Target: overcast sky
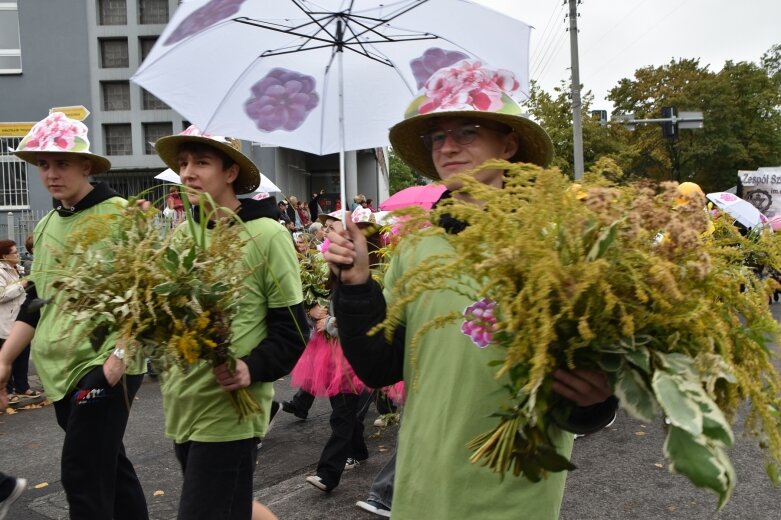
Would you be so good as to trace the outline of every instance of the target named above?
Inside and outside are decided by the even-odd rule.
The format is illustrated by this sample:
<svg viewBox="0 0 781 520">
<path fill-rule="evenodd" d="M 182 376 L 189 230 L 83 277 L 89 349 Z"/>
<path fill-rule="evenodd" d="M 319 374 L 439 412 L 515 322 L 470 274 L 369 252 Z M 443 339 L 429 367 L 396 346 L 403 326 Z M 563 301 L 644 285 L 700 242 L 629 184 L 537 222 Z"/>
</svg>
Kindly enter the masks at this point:
<svg viewBox="0 0 781 520">
<path fill-rule="evenodd" d="M 781 42 L 781 0 L 582 0 L 578 22 L 579 34 L 580 78 L 585 90 L 591 90 L 595 96 L 593 109 L 612 109 L 611 105 L 603 99 L 621 78 L 632 78 L 636 69 L 646 66 L 660 66 L 678 58 L 699 58 L 701 65 L 708 64 L 711 71 L 719 71 L 726 60 L 759 62 L 761 55 L 773 45 Z M 569 79 L 570 54 L 569 35 L 565 30 L 570 22 L 564 20 L 568 10 L 565 0 L 473 0 L 533 25 L 530 49 L 530 75 L 549 93 L 563 79 Z"/>
</svg>

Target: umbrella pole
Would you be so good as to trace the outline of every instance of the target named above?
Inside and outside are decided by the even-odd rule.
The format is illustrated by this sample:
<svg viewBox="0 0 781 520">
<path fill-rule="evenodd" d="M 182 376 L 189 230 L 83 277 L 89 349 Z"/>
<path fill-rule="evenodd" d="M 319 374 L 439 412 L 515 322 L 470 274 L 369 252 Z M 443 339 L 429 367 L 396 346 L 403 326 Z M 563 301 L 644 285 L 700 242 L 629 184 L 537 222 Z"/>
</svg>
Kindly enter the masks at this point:
<svg viewBox="0 0 781 520">
<path fill-rule="evenodd" d="M 337 59 L 338 90 L 339 128 L 339 150 L 340 190 L 340 197 L 342 212 L 341 217 L 346 230 L 346 213 L 347 209 L 346 200 L 345 157 L 344 159 L 345 149 L 344 97 L 343 76 L 343 50 L 340 44 L 336 47 Z M 337 40 L 341 42 L 343 33 L 342 22 L 340 19 L 337 23 Z"/>
</svg>

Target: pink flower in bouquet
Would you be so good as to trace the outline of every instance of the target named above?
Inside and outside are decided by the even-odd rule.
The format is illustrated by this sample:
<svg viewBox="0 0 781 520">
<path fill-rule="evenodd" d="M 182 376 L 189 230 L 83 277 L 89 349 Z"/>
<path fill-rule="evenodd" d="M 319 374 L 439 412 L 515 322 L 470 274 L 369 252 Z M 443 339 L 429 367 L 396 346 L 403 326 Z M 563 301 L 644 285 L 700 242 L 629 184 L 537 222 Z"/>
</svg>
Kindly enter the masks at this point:
<svg viewBox="0 0 781 520">
<path fill-rule="evenodd" d="M 495 302 L 486 298 L 484 298 L 467 307 L 464 311 L 464 321 L 461 328 L 462 333 L 470 337 L 475 344 L 480 348 L 484 348 L 493 342 L 493 332 L 495 331 L 497 321 L 494 316 Z"/>
<path fill-rule="evenodd" d="M 322 254 L 323 253 L 327 252 L 331 242 L 330 241 L 328 238 L 324 239 L 324 240 L 320 246 L 320 250 Z"/>
<path fill-rule="evenodd" d="M 480 61 L 465 59 L 451 67 L 435 72 L 426 83 L 423 90 L 428 100 L 419 107 L 419 115 L 438 110 L 461 110 L 498 111 L 504 104 L 502 96 L 518 90 L 520 84 L 515 78 L 512 72 L 500 69 L 494 70 L 485 68 Z"/>
</svg>

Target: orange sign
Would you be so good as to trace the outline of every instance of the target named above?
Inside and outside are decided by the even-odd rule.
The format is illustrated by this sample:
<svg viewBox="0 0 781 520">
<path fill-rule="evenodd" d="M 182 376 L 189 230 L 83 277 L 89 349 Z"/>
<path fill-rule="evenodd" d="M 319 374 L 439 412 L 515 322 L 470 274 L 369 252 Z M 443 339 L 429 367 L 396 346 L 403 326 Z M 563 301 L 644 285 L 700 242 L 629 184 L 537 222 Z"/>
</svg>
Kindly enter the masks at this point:
<svg viewBox="0 0 781 520">
<path fill-rule="evenodd" d="M 60 112 L 64 113 L 68 117 L 78 121 L 82 121 L 87 118 L 90 114 L 89 110 L 85 107 L 81 105 L 77 106 L 73 106 L 55 107 L 50 109 L 49 113 Z"/>
</svg>

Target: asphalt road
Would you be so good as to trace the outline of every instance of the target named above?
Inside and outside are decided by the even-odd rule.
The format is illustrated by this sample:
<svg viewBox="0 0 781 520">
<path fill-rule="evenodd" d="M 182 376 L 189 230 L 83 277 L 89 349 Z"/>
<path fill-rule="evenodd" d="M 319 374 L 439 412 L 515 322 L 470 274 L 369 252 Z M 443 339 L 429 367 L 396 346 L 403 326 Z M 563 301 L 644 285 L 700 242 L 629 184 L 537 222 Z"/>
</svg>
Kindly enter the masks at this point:
<svg viewBox="0 0 781 520">
<path fill-rule="evenodd" d="M 754 440 L 736 429 L 736 445 L 729 453 L 737 472 L 738 484 L 730 502 L 718 513 L 716 495 L 692 485 L 683 477 L 669 473 L 662 452 L 664 432 L 661 420 L 647 425 L 621 414 L 613 425 L 600 433 L 575 440 L 573 462 L 579 467 L 569 475 L 561 516 L 562 520 L 658 519 L 673 520 L 721 519 L 766 520 L 781 519 L 781 490 L 773 487 L 765 474 L 763 457 Z M 255 478 L 255 495 L 282 519 L 362 519 L 379 518 L 355 508 L 355 501 L 364 498 L 374 476 L 392 452 L 396 434 L 395 426 L 380 430 L 371 426 L 377 414 L 373 407 L 366 419 L 370 459 L 359 468 L 345 472 L 340 486 L 327 496 L 305 483 L 304 478 L 313 473 L 320 452 L 329 434 L 328 419 L 330 408 L 327 400 L 317 400 L 306 422 L 281 412 L 260 452 Z M 0 470 L 27 478 L 31 487 L 17 502 L 9 516 L 13 520 L 67 519 L 66 504 L 59 477 L 59 454 L 63 435 L 55 421 L 52 406 L 0 415 Z M 136 399 L 125 439 L 129 456 L 135 464 L 147 496 L 151 517 L 155 520 L 175 519 L 181 478 L 170 440 L 164 439 L 160 392 L 156 382 L 146 380 Z M 289 398 L 293 392 L 284 379 L 276 384 L 279 398 Z M 781 319 L 781 304 L 773 304 L 773 313 Z M 518 518 L 534 518 L 533 513 L 519 512 Z"/>
</svg>

